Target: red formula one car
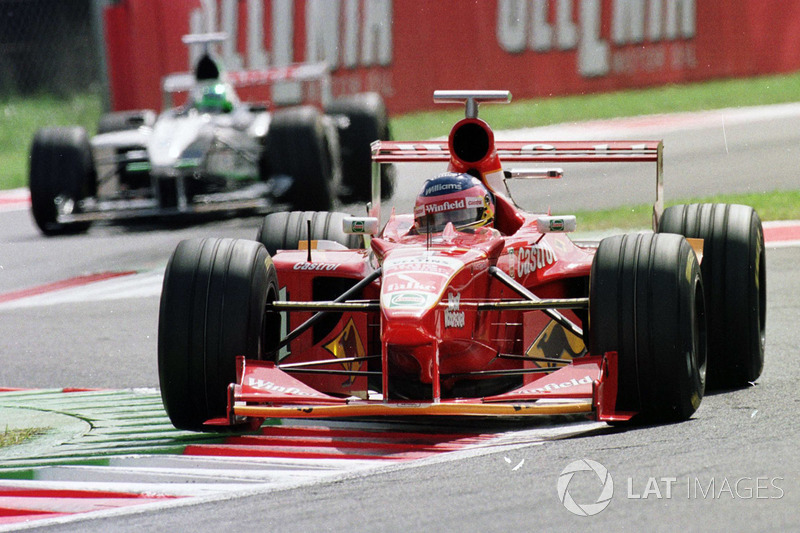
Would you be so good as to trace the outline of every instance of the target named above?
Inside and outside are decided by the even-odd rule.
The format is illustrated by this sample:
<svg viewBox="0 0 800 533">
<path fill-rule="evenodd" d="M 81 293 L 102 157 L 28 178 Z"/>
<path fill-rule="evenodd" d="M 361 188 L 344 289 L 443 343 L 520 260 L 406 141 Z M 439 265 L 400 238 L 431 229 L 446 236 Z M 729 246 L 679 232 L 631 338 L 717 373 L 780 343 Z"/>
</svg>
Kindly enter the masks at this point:
<svg viewBox="0 0 800 533">
<path fill-rule="evenodd" d="M 759 376 L 763 367 L 766 294 L 763 236 L 759 217 L 751 207 L 723 204 L 679 205 L 663 209 L 662 142 L 496 142 L 488 124 L 477 117 L 479 102 L 510 101 L 506 91 L 436 91 L 435 101 L 466 103 L 466 117 L 455 124 L 447 141 L 373 143 L 373 197 L 368 217 L 349 217 L 340 213 L 273 213 L 266 217 L 257 241 L 208 238 L 181 241 L 168 264 L 161 299 L 158 352 L 161 392 L 167 412 L 177 428 L 200 430 L 259 423 L 269 417 L 511 416 L 582 414 L 607 422 L 685 420 L 696 411 L 708 384 L 718 388 L 741 387 Z M 562 176 L 561 169 L 537 168 L 518 171 L 505 166 L 518 162 L 652 162 L 656 172 L 655 232 L 613 236 L 596 243 L 574 242 L 566 235 L 575 228 L 575 217 L 525 213 L 509 198 L 505 179 Z M 451 180 L 425 187 L 428 203 L 418 204 L 414 214 L 392 214 L 380 229 L 380 165 L 425 161 L 448 163 Z M 441 213 L 488 206 L 492 203 L 491 223 L 463 226 Z M 474 179 L 469 190 L 488 190 L 487 196 L 447 196 L 456 181 Z"/>
</svg>

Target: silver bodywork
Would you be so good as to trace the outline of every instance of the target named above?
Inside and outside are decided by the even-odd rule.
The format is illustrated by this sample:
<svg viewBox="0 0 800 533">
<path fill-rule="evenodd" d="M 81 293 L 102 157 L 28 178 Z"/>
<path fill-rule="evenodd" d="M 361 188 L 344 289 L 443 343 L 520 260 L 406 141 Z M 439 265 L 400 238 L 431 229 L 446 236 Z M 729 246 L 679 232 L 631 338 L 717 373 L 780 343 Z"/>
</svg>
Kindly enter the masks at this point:
<svg viewBox="0 0 800 533">
<path fill-rule="evenodd" d="M 90 140 L 98 177 L 98 196 L 81 200 L 78 204 L 67 198 L 56 198 L 57 222 L 61 223 L 215 212 L 219 211 L 272 210 L 284 207 L 279 198 L 292 186 L 292 177 L 279 175 L 262 176 L 262 158 L 265 148 L 265 141 L 273 114 L 264 107 L 240 102 L 231 85 L 225 85 L 233 107 L 227 112 L 210 112 L 197 109 L 190 94 L 201 85 L 196 81 L 191 88 L 177 82 L 191 79 L 184 75 L 174 75 L 165 79 L 165 88 L 169 84 L 171 102 L 173 92 L 190 91 L 187 104 L 168 109 L 149 124 L 124 130 L 98 134 Z M 341 159 L 336 116 L 322 115 L 332 174 L 331 190 L 335 193 L 341 181 Z"/>
</svg>

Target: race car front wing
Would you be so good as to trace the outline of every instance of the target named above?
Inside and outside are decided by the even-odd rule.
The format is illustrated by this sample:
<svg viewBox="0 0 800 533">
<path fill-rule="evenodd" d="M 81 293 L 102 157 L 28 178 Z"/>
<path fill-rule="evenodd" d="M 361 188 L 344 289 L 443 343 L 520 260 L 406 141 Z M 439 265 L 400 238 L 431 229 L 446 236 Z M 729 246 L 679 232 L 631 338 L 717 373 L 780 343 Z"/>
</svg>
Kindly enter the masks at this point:
<svg viewBox="0 0 800 533">
<path fill-rule="evenodd" d="M 153 196 L 128 197 L 121 195 L 109 198 L 98 198 L 92 197 L 82 200 L 77 206 L 69 199 L 56 198 L 57 222 L 65 224 L 80 222 L 194 215 L 199 215 L 222 212 L 275 210 L 284 206 L 276 197 L 275 190 L 282 191 L 289 188 L 287 184 L 281 183 L 277 186 L 272 182 L 260 182 L 237 190 L 197 195 L 191 200 L 187 199 L 181 176 L 177 181 L 177 205 L 170 207 L 162 206 L 157 198 Z"/>
<path fill-rule="evenodd" d="M 610 352 L 600 356 L 585 356 L 535 381 L 503 394 L 478 398 L 443 399 L 427 401 L 389 400 L 377 394 L 367 399 L 334 397 L 315 390 L 281 370 L 275 363 L 237 358 L 237 381 L 228 387 L 228 417 L 206 421 L 208 426 L 232 426 L 248 423 L 257 428 L 266 418 L 329 418 L 419 416 L 480 417 L 509 417 L 585 415 L 600 421 L 627 421 L 636 413 L 615 411 L 617 389 L 617 353 Z"/>
</svg>

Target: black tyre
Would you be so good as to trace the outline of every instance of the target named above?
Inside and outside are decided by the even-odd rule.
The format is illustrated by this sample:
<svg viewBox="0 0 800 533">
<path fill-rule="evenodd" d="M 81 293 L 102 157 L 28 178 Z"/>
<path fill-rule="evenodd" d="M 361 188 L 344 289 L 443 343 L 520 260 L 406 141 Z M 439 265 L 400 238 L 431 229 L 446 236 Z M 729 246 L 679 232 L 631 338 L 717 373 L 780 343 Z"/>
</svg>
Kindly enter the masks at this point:
<svg viewBox="0 0 800 533">
<path fill-rule="evenodd" d="M 282 198 L 295 210 L 329 210 L 332 206 L 332 163 L 322 115 L 313 107 L 302 106 L 279 111 L 273 114 L 265 142 L 265 149 L 262 164 L 262 174 L 266 180 L 271 176 L 287 176 L 292 178 L 292 185 Z"/>
<path fill-rule="evenodd" d="M 616 411 L 637 411 L 634 420 L 653 422 L 687 420 L 698 407 L 704 394 L 706 361 L 706 337 L 705 312 L 701 273 L 695 254 L 686 240 L 679 235 L 633 234 L 611 237 L 601 241 L 591 268 L 588 340 L 590 353 L 618 352 L 618 385 Z"/>
<path fill-rule="evenodd" d="M 745 386 L 759 377 L 764 366 L 766 310 L 766 266 L 762 225 L 758 214 L 750 206 L 721 204 L 672 205 L 663 212 L 658 231 L 664 233 L 676 233 L 686 237 L 704 239 L 703 256 L 701 265 L 707 308 L 712 311 L 708 314 L 709 360 L 708 389 L 727 389 Z"/>
<path fill-rule="evenodd" d="M 126 111 L 107 113 L 101 116 L 98 122 L 97 134 L 135 129 L 142 126 L 153 126 L 157 117 L 153 110 L 137 110 L 135 111 Z"/>
<path fill-rule="evenodd" d="M 235 380 L 235 358 L 239 355 L 260 360 L 277 342 L 280 331 L 280 315 L 265 312 L 265 302 L 277 299 L 278 288 L 276 271 L 269 255 L 262 245 L 253 241 L 209 238 L 182 241 L 173 253 L 166 270 L 160 304 L 158 339 L 158 362 L 161 393 L 165 409 L 175 427 L 188 430 L 209 430 L 202 424 L 210 418 L 226 417 L 228 385 Z"/>
<path fill-rule="evenodd" d="M 343 219 L 349 215 L 338 212 L 291 211 L 293 212 L 279 212 L 266 215 L 262 223 L 257 240 L 264 245 L 270 254 L 274 254 L 278 249 L 289 250 L 296 250 L 301 241 L 308 239 L 308 221 L 311 220 L 311 240 L 331 240 L 343 245 L 350 249 L 364 248 L 362 236 L 355 234 L 348 234 L 343 231 Z"/>
<path fill-rule="evenodd" d="M 31 148 L 30 159 L 29 185 L 33 218 L 40 229 L 46 235 L 59 235 L 85 232 L 90 226 L 89 222 L 72 223 L 68 224 L 57 222 L 57 211 L 56 202 L 71 202 L 75 211 L 79 211 L 79 202 L 88 197 L 96 195 L 97 185 L 97 176 L 89 139 L 85 130 L 79 127 L 59 127 L 41 129 L 35 134 Z"/>
<path fill-rule="evenodd" d="M 362 93 L 334 100 L 325 111 L 331 115 L 344 115 L 347 119 L 344 126 L 338 129 L 342 158 L 343 181 L 340 199 L 344 202 L 365 202 L 371 200 L 371 143 L 376 140 L 391 140 L 388 114 L 382 97 L 376 93 Z M 386 200 L 392 196 L 395 185 L 394 168 L 390 165 L 382 165 L 381 184 L 381 197 Z"/>
</svg>

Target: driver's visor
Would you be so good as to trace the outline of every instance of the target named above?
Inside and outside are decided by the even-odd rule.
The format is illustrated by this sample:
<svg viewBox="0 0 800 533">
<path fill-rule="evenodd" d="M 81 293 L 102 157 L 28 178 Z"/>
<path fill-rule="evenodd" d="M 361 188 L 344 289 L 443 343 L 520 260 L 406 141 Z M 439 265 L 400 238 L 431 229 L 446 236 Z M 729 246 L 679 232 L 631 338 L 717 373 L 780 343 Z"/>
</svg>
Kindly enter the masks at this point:
<svg viewBox="0 0 800 533">
<path fill-rule="evenodd" d="M 462 209 L 424 214 L 416 217 L 417 230 L 421 233 L 435 233 L 443 231 L 445 227 L 448 223 L 452 223 L 456 229 L 458 229 L 470 226 L 481 220 L 483 208 L 462 208 Z"/>
</svg>

